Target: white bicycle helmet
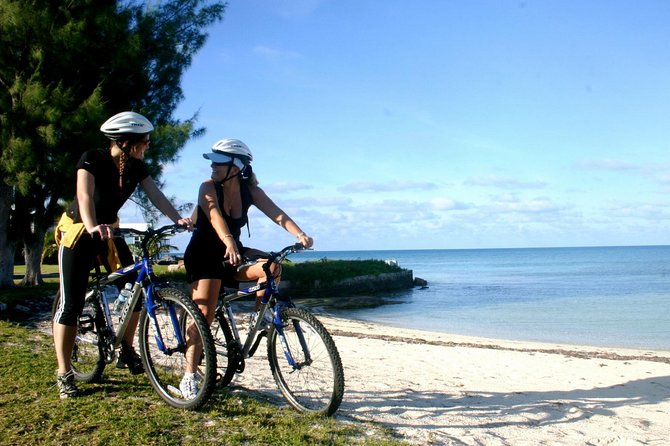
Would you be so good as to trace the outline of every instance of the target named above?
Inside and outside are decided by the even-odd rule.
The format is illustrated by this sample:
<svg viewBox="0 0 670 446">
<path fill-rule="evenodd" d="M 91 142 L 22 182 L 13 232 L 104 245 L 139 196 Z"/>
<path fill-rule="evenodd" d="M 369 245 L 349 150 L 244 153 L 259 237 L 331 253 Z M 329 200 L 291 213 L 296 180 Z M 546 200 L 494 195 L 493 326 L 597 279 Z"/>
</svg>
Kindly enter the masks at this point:
<svg viewBox="0 0 670 446">
<path fill-rule="evenodd" d="M 145 134 L 154 130 L 152 123 L 145 117 L 138 113 L 130 111 L 126 111 L 117 114 L 111 117 L 100 127 L 100 131 L 106 136 L 111 139 L 116 139 L 123 135 L 134 134 Z"/>
<path fill-rule="evenodd" d="M 210 153 L 203 154 L 203 157 L 217 163 L 226 163 L 230 162 L 241 161 L 242 166 L 237 165 L 241 169 L 252 162 L 253 158 L 251 151 L 246 144 L 236 139 L 223 139 L 216 142 L 212 147 L 212 152 Z"/>
</svg>

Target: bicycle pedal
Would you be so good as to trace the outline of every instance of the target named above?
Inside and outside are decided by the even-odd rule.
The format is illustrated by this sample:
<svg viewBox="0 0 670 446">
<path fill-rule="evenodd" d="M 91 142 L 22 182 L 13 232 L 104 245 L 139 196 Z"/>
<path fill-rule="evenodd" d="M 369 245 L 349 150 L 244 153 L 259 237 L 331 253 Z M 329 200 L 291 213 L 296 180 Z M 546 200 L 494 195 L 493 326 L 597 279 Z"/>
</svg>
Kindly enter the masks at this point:
<svg viewBox="0 0 670 446">
<path fill-rule="evenodd" d="M 86 314 L 82 314 L 79 318 L 79 326 L 82 331 L 90 331 L 94 329 L 94 318 L 92 315 Z"/>
<path fill-rule="evenodd" d="M 245 363 L 244 361 L 240 361 L 235 369 L 236 373 L 240 373 L 244 372 L 245 368 Z"/>
</svg>

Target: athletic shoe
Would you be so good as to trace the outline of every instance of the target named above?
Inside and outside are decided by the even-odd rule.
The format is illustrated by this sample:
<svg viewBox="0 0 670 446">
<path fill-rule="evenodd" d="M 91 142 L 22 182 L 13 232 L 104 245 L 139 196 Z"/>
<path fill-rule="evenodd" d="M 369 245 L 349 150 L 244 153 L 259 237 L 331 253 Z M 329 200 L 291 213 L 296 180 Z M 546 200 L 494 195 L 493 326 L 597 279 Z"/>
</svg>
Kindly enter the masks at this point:
<svg viewBox="0 0 670 446">
<path fill-rule="evenodd" d="M 200 377 L 195 373 L 190 373 L 186 372 L 183 377 L 180 384 L 180 391 L 184 399 L 192 399 L 196 397 L 199 390 L 200 381 Z"/>
<path fill-rule="evenodd" d="M 124 341 L 122 341 L 118 359 L 117 362 L 116 367 L 120 369 L 128 369 L 130 373 L 134 375 L 144 373 L 144 369 L 141 358 L 135 351 L 132 346 L 130 346 Z"/>
<path fill-rule="evenodd" d="M 75 383 L 74 372 L 71 370 L 63 375 L 58 375 L 56 383 L 59 390 L 60 399 L 64 399 L 76 397 L 79 395 L 79 391 Z"/>
</svg>

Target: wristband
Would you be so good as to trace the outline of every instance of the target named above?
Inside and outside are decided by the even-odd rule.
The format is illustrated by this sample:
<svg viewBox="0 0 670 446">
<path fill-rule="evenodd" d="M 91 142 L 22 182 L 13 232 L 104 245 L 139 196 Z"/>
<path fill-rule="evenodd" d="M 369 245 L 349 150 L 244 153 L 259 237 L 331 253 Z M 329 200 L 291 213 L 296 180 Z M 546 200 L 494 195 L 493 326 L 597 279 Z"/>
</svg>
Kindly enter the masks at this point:
<svg viewBox="0 0 670 446">
<path fill-rule="evenodd" d="M 229 237 L 234 238 L 232 234 L 227 234 L 223 236 L 223 240 L 225 240 L 225 238 Z"/>
<path fill-rule="evenodd" d="M 304 236 L 306 236 L 306 233 L 304 232 L 302 232 L 295 237 L 298 239 L 299 239 Z"/>
</svg>

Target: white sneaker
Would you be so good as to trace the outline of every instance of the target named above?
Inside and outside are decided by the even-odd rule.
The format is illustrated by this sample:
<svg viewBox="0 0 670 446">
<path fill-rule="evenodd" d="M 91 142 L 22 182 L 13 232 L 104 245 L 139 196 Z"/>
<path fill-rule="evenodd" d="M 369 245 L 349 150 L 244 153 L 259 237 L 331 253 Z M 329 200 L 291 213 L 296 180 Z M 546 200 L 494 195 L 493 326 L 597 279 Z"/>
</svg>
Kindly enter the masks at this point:
<svg viewBox="0 0 670 446">
<path fill-rule="evenodd" d="M 195 373 L 185 373 L 181 381 L 180 386 L 180 391 L 184 399 L 192 399 L 196 397 L 198 393 L 199 389 L 200 381 L 200 377 Z"/>
</svg>

